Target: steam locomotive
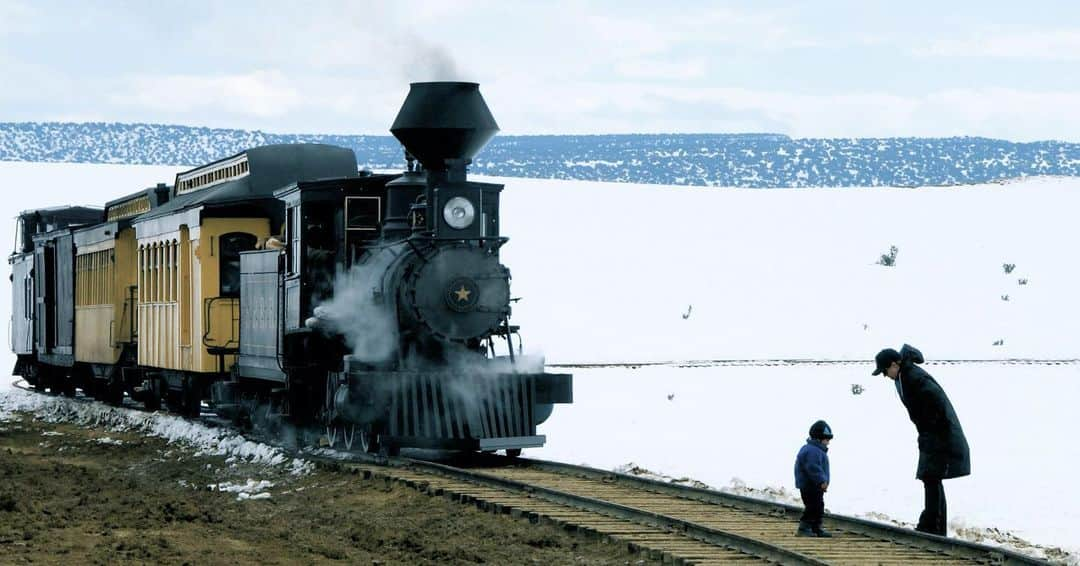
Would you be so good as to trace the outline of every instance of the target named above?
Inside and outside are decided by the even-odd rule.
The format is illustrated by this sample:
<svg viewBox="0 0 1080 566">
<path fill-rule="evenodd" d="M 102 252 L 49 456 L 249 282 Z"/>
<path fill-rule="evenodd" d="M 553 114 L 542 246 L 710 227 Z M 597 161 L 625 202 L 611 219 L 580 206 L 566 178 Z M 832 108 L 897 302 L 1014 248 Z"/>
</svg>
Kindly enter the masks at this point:
<svg viewBox="0 0 1080 566">
<path fill-rule="evenodd" d="M 185 415 L 198 415 L 205 403 L 220 415 L 251 423 L 289 423 L 319 434 L 328 444 L 394 453 L 403 446 L 519 452 L 545 443 L 535 428 L 551 414 L 553 404 L 572 402 L 572 375 L 545 373 L 542 360 L 522 355 L 519 328 L 511 324 L 510 271 L 500 263 L 499 250 L 509 240 L 500 234 L 499 197 L 503 185 L 469 181 L 465 175 L 471 160 L 499 129 L 474 82 L 414 83 L 390 130 L 406 150 L 406 171 L 397 175 L 359 171 L 353 150 L 317 144 L 263 146 L 178 174 L 172 187 L 161 184 L 107 203 L 104 209 L 71 206 L 27 211 L 19 216 L 18 244 L 12 256 L 12 348 L 18 359 L 13 373 L 39 389 L 74 395 L 76 388 L 107 402 L 121 403 L 126 395 L 154 410 L 162 406 Z"/>
</svg>

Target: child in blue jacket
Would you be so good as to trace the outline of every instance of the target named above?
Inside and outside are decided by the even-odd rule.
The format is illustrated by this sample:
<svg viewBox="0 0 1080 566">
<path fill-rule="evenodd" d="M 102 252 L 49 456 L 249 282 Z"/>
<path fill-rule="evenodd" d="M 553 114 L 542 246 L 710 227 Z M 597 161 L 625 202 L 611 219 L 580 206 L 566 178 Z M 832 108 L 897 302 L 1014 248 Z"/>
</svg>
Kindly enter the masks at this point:
<svg viewBox="0 0 1080 566">
<path fill-rule="evenodd" d="M 795 464 L 795 480 L 805 506 L 796 534 L 802 536 L 829 537 L 833 536 L 822 528 L 822 521 L 824 510 L 824 493 L 827 489 L 830 481 L 829 462 L 827 454 L 828 445 L 833 436 L 831 429 L 825 421 L 819 420 L 811 426 L 806 444 L 799 450 Z"/>
</svg>

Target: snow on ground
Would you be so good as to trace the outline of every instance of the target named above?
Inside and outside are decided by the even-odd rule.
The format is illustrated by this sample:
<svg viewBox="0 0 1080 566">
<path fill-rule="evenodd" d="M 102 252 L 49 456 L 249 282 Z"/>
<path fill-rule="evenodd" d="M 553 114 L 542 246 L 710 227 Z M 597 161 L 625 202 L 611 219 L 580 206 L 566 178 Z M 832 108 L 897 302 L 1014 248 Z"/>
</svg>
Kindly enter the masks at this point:
<svg viewBox="0 0 1080 566">
<path fill-rule="evenodd" d="M 514 320 L 524 331 L 526 347 L 542 352 L 553 362 L 678 360 L 729 358 L 820 358 L 870 359 L 880 348 L 910 340 L 940 358 L 1080 357 L 1075 338 L 1080 335 L 1079 263 L 1070 260 L 1080 233 L 1074 214 L 1080 207 L 1080 178 L 1044 178 L 1015 183 L 955 188 L 899 189 L 715 189 L 511 179 L 502 194 L 502 234 L 511 237 L 501 256 L 513 273 Z M 875 264 L 892 246 L 899 248 L 895 268 Z M 1004 263 L 1016 264 L 1011 274 L 1004 273 Z"/>
<path fill-rule="evenodd" d="M 211 484 L 207 486 L 210 490 L 236 493 L 238 501 L 249 499 L 270 499 L 271 493 L 267 490 L 276 484 L 267 480 L 260 480 L 248 479 L 243 483 L 239 483 L 227 482 L 215 484 Z"/>
<path fill-rule="evenodd" d="M 527 350 L 545 355 L 549 363 L 781 358 L 870 360 L 879 348 L 910 342 L 930 359 L 1079 358 L 1080 264 L 1071 260 L 1080 230 L 1073 217 L 1080 206 L 1080 179 L 1038 177 L 1020 182 L 955 188 L 895 189 L 716 189 L 517 179 L 485 179 L 507 184 L 502 199 L 503 261 L 513 272 L 514 323 L 521 325 Z M 915 432 L 890 384 L 872 376 L 868 360 L 862 365 L 743 367 L 651 367 L 574 370 L 575 404 L 559 407 L 540 432 L 548 435 L 548 446 L 530 454 L 608 468 L 634 463 L 669 476 L 694 478 L 721 488 L 791 497 L 793 457 L 813 420 L 826 418 L 838 434 L 830 452 L 835 481 L 825 500 L 831 511 L 912 523 L 921 507 L 921 486 L 914 478 Z M 967 536 L 999 529 L 1042 544 L 1076 547 L 1080 485 L 1068 475 L 1080 462 L 1075 440 L 1078 365 L 1036 366 L 977 363 L 927 366 L 951 396 L 972 447 L 973 475 L 946 482 L 952 531 Z M 0 163 L 8 235 L 18 210 L 69 203 L 96 205 L 172 177 L 181 168 L 67 164 Z M 895 267 L 875 263 L 894 246 L 898 249 Z M 15 358 L 5 351 L 0 363 L 12 368 Z M 9 301 L 1 300 L 0 317 L 8 318 Z M 853 383 L 864 387 L 862 395 L 852 395 Z"/>
<path fill-rule="evenodd" d="M 66 422 L 84 426 L 93 426 L 112 431 L 125 431 L 138 432 L 165 439 L 170 443 L 181 442 L 196 449 L 195 455 L 212 455 L 225 456 L 227 463 L 239 462 L 287 471 L 297 476 L 308 473 L 314 468 L 310 462 L 290 457 L 276 447 L 248 440 L 232 431 L 222 428 L 214 428 L 173 415 L 114 407 L 97 402 L 82 402 L 62 397 L 56 397 L 28 392 L 21 389 L 10 389 L 0 393 L 0 413 L 20 412 L 34 414 L 48 422 Z"/>
</svg>

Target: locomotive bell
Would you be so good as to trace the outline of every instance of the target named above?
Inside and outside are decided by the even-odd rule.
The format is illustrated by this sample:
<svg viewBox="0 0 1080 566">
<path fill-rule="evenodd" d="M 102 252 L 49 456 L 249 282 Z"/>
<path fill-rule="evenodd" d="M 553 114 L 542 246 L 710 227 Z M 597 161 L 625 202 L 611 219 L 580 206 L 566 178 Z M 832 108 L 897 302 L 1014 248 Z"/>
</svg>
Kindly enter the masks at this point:
<svg viewBox="0 0 1080 566">
<path fill-rule="evenodd" d="M 448 169 L 447 160 L 460 160 L 465 163 L 478 153 L 499 129 L 479 90 L 478 83 L 458 82 L 411 83 L 409 93 L 390 130 L 410 154 L 415 156 L 428 171 L 444 171 Z"/>
</svg>

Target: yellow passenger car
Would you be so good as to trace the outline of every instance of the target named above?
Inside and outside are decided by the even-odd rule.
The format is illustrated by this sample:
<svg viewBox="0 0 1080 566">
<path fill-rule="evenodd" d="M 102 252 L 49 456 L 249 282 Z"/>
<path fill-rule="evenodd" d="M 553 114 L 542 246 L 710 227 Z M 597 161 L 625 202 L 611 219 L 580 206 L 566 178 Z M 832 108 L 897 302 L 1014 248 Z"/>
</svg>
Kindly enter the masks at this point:
<svg viewBox="0 0 1080 566">
<path fill-rule="evenodd" d="M 117 402 L 123 397 L 124 389 L 122 366 L 134 364 L 137 338 L 136 329 L 138 294 L 136 239 L 132 220 L 167 201 L 171 189 L 163 183 L 106 204 L 105 222 L 74 231 L 75 253 L 74 271 L 75 315 L 75 352 L 76 372 L 83 387 L 96 396 Z"/>
<path fill-rule="evenodd" d="M 351 149 L 316 144 L 261 146 L 178 175 L 168 202 L 134 218 L 134 277 L 137 292 L 136 323 L 138 376 L 132 390 L 150 405 L 162 400 L 180 412 L 196 413 L 210 383 L 225 376 L 239 352 L 240 304 L 240 253 L 260 246 L 273 234 L 280 234 L 284 215 L 281 202 L 273 196 L 274 190 L 302 179 L 356 176 L 356 157 Z"/>
</svg>

